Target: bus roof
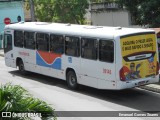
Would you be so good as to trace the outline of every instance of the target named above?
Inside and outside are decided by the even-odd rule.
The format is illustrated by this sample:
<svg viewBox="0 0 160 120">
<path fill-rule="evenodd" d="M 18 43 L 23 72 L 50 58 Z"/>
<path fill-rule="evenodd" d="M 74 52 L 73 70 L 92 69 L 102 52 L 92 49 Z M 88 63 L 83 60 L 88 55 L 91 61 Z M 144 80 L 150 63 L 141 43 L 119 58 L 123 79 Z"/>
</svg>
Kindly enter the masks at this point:
<svg viewBox="0 0 160 120">
<path fill-rule="evenodd" d="M 22 30 L 29 31 L 44 32 L 49 33 L 62 34 L 69 35 L 80 36 L 95 37 L 104 38 L 113 39 L 113 37 L 120 36 L 124 36 L 132 34 L 141 33 L 151 32 L 156 33 L 154 32 L 156 31 L 152 30 L 137 28 L 127 28 L 117 27 L 99 26 L 94 26 L 84 25 L 68 24 L 56 23 L 38 22 L 19 22 L 21 23 L 11 24 L 6 26 L 5 29 Z"/>
</svg>

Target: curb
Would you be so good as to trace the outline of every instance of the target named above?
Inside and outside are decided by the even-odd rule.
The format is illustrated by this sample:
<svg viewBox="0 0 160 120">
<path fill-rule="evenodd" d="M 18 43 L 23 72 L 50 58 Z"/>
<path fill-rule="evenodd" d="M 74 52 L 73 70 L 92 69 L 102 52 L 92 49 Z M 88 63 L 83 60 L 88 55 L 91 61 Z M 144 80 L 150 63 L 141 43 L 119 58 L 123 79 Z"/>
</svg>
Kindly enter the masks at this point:
<svg viewBox="0 0 160 120">
<path fill-rule="evenodd" d="M 150 84 L 152 85 L 147 85 L 138 87 L 138 88 L 143 89 L 154 92 L 160 93 L 160 85 L 156 85 Z"/>
</svg>

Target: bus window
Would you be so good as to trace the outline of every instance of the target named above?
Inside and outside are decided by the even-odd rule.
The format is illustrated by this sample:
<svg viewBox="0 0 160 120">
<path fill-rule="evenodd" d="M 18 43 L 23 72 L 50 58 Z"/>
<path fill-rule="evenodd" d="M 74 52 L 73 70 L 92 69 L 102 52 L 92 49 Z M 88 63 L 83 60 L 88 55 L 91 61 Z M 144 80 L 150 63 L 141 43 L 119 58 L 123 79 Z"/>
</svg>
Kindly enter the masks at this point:
<svg viewBox="0 0 160 120">
<path fill-rule="evenodd" d="M 44 51 L 49 51 L 49 35 L 44 33 L 37 33 L 36 37 L 37 37 L 36 41 L 37 39 L 37 50 Z"/>
<path fill-rule="evenodd" d="M 23 47 L 23 32 L 21 31 L 14 31 L 14 45 L 17 47 Z"/>
<path fill-rule="evenodd" d="M 34 32 L 24 32 L 24 47 L 30 49 L 35 49 L 35 45 L 34 36 Z"/>
<path fill-rule="evenodd" d="M 80 54 L 80 42 L 78 37 L 65 37 L 65 54 L 68 55 L 78 57 Z"/>
<path fill-rule="evenodd" d="M 54 53 L 61 54 L 65 53 L 64 52 L 64 39 L 62 35 L 50 35 L 50 51 Z"/>
<path fill-rule="evenodd" d="M 107 62 L 111 62 L 111 64 L 114 60 L 114 45 L 113 41 L 100 40 L 99 43 L 99 60 L 102 61 Z"/>
<path fill-rule="evenodd" d="M 12 50 L 12 36 L 8 34 L 5 34 L 4 37 L 4 51 L 5 53 L 11 50 Z"/>
<path fill-rule="evenodd" d="M 95 60 L 97 59 L 97 40 L 96 39 L 86 38 L 82 38 L 81 45 L 82 46 L 81 53 L 82 58 L 90 59 Z"/>
</svg>

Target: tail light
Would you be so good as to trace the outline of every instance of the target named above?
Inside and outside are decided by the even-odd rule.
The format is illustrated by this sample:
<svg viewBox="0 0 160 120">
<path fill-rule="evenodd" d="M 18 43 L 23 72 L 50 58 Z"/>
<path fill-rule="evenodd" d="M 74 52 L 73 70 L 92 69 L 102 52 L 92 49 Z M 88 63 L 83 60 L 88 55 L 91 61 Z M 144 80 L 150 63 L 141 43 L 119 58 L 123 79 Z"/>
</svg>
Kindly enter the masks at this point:
<svg viewBox="0 0 160 120">
<path fill-rule="evenodd" d="M 119 74 L 121 82 L 122 81 L 126 81 L 126 78 L 125 73 L 128 73 L 129 71 L 129 69 L 125 66 L 124 66 L 120 69 Z"/>
<path fill-rule="evenodd" d="M 159 62 L 157 61 L 156 71 L 156 75 L 160 74 L 159 73 Z"/>
</svg>

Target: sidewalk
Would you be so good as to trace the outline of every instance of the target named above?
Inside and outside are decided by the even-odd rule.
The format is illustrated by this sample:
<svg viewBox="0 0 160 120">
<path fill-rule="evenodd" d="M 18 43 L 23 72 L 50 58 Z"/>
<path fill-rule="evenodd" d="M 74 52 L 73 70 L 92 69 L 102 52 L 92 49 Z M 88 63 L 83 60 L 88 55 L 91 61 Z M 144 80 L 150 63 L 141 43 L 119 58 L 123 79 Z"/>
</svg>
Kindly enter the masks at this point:
<svg viewBox="0 0 160 120">
<path fill-rule="evenodd" d="M 151 91 L 160 93 L 160 81 L 159 83 L 146 85 L 145 86 L 141 86 L 138 88 L 145 89 Z M 1 48 L 0 50 L 0 56 L 3 57 L 4 57 L 4 52 Z"/>
</svg>

